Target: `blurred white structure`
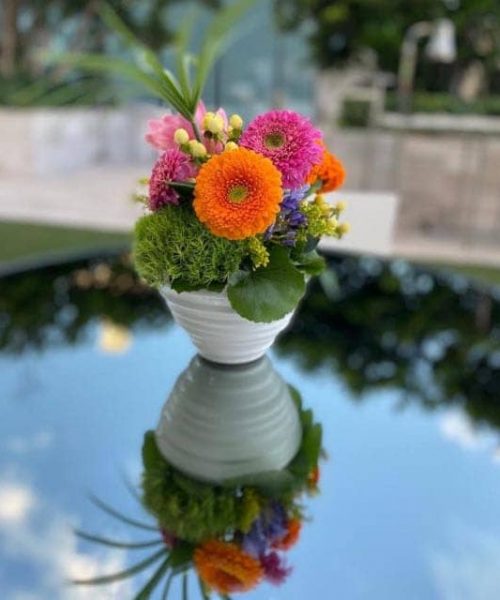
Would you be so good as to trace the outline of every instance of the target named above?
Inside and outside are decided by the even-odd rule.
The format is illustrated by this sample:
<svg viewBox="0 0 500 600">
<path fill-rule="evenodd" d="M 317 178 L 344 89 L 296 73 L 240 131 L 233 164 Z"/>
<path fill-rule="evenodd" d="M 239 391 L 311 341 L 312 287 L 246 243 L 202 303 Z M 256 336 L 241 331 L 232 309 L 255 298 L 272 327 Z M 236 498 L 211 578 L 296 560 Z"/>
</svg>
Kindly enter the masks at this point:
<svg viewBox="0 0 500 600">
<path fill-rule="evenodd" d="M 330 193 L 325 196 L 330 202 L 334 203 L 340 200 L 345 201 L 347 206 L 342 219 L 350 223 L 352 229 L 341 241 L 334 238 L 326 238 L 320 242 L 320 249 L 342 251 L 353 253 L 384 255 L 392 255 L 394 248 L 394 238 L 398 204 L 398 198 L 396 194 L 389 192 L 341 192 Z"/>
</svg>

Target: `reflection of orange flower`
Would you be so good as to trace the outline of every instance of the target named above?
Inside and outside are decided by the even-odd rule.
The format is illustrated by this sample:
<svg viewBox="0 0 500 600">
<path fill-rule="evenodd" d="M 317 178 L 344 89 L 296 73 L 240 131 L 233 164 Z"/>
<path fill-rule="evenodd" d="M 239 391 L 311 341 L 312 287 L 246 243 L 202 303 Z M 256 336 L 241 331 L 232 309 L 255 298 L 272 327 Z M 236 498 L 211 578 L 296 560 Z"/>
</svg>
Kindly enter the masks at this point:
<svg viewBox="0 0 500 600">
<path fill-rule="evenodd" d="M 258 560 L 239 549 L 237 545 L 216 540 L 210 540 L 197 548 L 194 553 L 194 563 L 200 577 L 205 584 L 219 594 L 227 594 L 237 592 L 245 592 L 255 587 L 261 580 L 263 576 L 263 570 Z"/>
<path fill-rule="evenodd" d="M 298 541 L 301 529 L 301 522 L 296 518 L 288 520 L 287 531 L 283 537 L 279 540 L 273 544 L 273 548 L 283 550 L 287 550 L 293 546 Z"/>
<path fill-rule="evenodd" d="M 279 172 L 269 159 L 245 148 L 239 148 L 214 156 L 202 166 L 197 177 L 195 188 L 194 210 L 199 219 L 214 235 L 233 240 L 243 239 L 265 231 L 275 220 L 282 199 L 281 176 Z"/>
<path fill-rule="evenodd" d="M 325 148 L 324 149 L 322 160 L 319 164 L 314 166 L 310 172 L 307 179 L 307 183 L 313 184 L 320 180 L 323 186 L 319 189 L 320 194 L 332 191 L 343 185 L 346 175 L 344 168 L 340 160 Z"/>
<path fill-rule="evenodd" d="M 308 485 L 313 488 L 317 486 L 319 481 L 320 475 L 320 471 L 318 466 L 317 466 L 313 468 L 308 477 Z"/>
</svg>

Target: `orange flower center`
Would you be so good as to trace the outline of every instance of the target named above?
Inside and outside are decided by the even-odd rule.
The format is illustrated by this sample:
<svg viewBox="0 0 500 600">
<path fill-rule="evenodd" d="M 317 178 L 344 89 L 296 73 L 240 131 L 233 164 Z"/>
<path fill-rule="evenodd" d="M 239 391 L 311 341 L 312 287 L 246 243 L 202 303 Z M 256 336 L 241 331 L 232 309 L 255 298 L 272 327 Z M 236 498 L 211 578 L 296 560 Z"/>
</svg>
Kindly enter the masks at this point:
<svg viewBox="0 0 500 600">
<path fill-rule="evenodd" d="M 229 190 L 228 195 L 228 199 L 231 203 L 238 204 L 244 202 L 248 195 L 248 190 L 246 186 L 242 185 L 233 185 Z"/>
<path fill-rule="evenodd" d="M 282 132 L 276 131 L 277 132 L 272 132 L 266 135 L 264 139 L 265 146 L 269 149 L 272 150 L 281 148 L 285 143 L 286 140 L 284 135 Z"/>
</svg>

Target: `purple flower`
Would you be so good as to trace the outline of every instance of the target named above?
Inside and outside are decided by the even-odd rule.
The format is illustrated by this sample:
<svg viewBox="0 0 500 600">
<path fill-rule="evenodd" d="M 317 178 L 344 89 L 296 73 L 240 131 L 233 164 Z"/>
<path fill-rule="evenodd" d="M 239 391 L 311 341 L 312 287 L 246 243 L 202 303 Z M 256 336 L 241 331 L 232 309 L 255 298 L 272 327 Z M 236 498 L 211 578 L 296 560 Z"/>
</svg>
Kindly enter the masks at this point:
<svg viewBox="0 0 500 600">
<path fill-rule="evenodd" d="M 271 509 L 268 515 L 266 530 L 267 539 L 269 540 L 270 544 L 282 538 L 287 533 L 287 515 L 286 511 L 280 503 L 272 502 Z"/>
<path fill-rule="evenodd" d="M 273 502 L 270 507 L 259 516 L 254 522 L 249 532 L 243 536 L 242 545 L 243 550 L 256 558 L 263 556 L 272 545 L 275 542 L 283 538 L 287 531 L 287 515 L 283 506 L 276 502 Z"/>
<path fill-rule="evenodd" d="M 261 564 L 264 570 L 264 574 L 265 579 L 274 585 L 282 585 L 293 569 L 291 567 L 287 567 L 285 563 L 275 551 L 261 557 Z"/>
<path fill-rule="evenodd" d="M 280 212 L 276 221 L 265 233 L 264 237 L 266 241 L 275 236 L 276 240 L 281 242 L 284 246 L 294 246 L 297 234 L 297 230 L 307 224 L 307 220 L 304 214 L 300 210 L 300 203 L 309 189 L 309 186 L 304 186 L 287 192 L 284 196 L 280 206 Z"/>
</svg>

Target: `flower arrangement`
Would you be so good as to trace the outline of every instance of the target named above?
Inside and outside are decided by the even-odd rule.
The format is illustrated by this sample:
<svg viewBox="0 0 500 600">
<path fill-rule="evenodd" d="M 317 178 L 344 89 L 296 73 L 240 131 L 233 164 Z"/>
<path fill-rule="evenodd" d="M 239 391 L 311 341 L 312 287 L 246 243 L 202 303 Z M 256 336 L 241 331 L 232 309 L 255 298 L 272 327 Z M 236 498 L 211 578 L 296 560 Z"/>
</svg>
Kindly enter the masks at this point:
<svg viewBox="0 0 500 600">
<path fill-rule="evenodd" d="M 226 289 L 231 306 L 244 318 L 260 322 L 277 320 L 292 310 L 305 290 L 305 276 L 320 273 L 324 262 L 314 250 L 323 234 L 341 238 L 348 230 L 348 224 L 338 222 L 345 205 L 341 202 L 331 206 L 321 194 L 339 188 L 346 178 L 342 163 L 328 151 L 322 140 L 322 133 L 306 118 L 290 110 L 273 110 L 258 116 L 245 127 L 242 118 L 235 114 L 228 117 L 222 108 L 210 113 L 200 101 L 192 122 L 178 113 L 150 121 L 146 140 L 161 152 L 147 181 L 149 191 L 141 197 L 149 213 L 137 222 L 134 251 L 136 267 L 144 279 L 153 286 L 168 285 L 178 292 L 205 289 L 215 291 Z M 267 301 L 271 293 L 274 302 Z"/>
<path fill-rule="evenodd" d="M 109 583 L 134 575 L 155 563 L 159 564 L 157 570 L 143 587 L 150 595 L 163 578 L 168 591 L 173 575 L 185 575 L 193 569 L 199 580 L 203 598 L 208 599 L 214 593 L 225 599 L 232 593 L 249 591 L 265 581 L 275 585 L 283 584 L 292 571 L 286 561 L 286 554 L 299 540 L 304 516 L 303 497 L 318 493 L 319 463 L 321 451 L 321 426 L 314 422 L 312 411 L 303 409 L 300 396 L 296 390 L 290 389 L 298 406 L 303 428 L 302 443 L 297 454 L 285 470 L 269 473 L 259 474 L 239 480 L 228 480 L 219 486 L 195 480 L 181 473 L 168 463 L 158 450 L 153 431 L 145 433 L 143 451 L 142 503 L 155 520 L 155 525 L 144 524 L 127 518 L 99 500 L 95 500 L 100 508 L 131 525 L 159 532 L 160 538 L 146 542 L 125 544 L 78 531 L 78 535 L 88 541 L 128 548 L 161 547 L 153 555 L 123 572 L 87 580 L 79 580 L 74 583 L 88 585 Z M 187 587 L 187 576 L 183 584 Z"/>
<path fill-rule="evenodd" d="M 134 254 L 137 271 L 152 287 L 168 286 L 178 293 L 200 290 L 225 292 L 232 308 L 242 317 L 253 322 L 274 322 L 292 312 L 305 290 L 306 277 L 318 274 L 324 267 L 322 258 L 314 251 L 322 235 L 341 237 L 348 231 L 348 224 L 338 221 L 344 207 L 343 203 L 329 204 L 322 194 L 340 187 L 346 178 L 342 163 L 326 148 L 322 133 L 305 117 L 290 110 L 272 110 L 253 119 L 246 125 L 237 113 L 228 117 L 223 109 L 208 112 L 201 98 L 207 77 L 224 44 L 224 36 L 253 4 L 255 0 L 239 0 L 222 7 L 209 26 L 198 55 L 188 52 L 192 30 L 192 18 L 179 30 L 176 56 L 177 74 L 165 69 L 154 53 L 138 41 L 109 5 L 102 5 L 100 13 L 105 22 L 119 34 L 132 55 L 130 60 L 86 54 L 64 55 L 63 60 L 81 69 L 110 72 L 132 79 L 171 106 L 175 112 L 150 122 L 145 140 L 160 152 L 147 181 L 147 191 L 139 196 L 148 212 L 136 223 Z"/>
</svg>

